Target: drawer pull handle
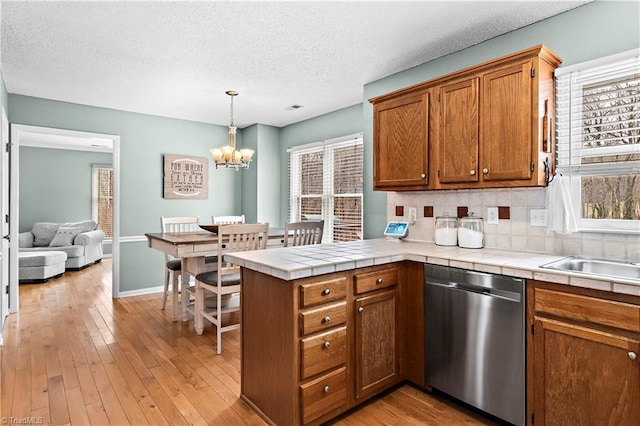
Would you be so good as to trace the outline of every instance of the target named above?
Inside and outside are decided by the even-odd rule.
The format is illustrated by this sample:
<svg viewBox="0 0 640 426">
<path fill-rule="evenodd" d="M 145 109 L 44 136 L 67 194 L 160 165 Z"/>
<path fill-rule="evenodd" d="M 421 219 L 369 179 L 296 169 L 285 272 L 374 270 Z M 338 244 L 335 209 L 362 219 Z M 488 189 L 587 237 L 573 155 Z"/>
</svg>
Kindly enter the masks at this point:
<svg viewBox="0 0 640 426">
<path fill-rule="evenodd" d="M 358 310 L 359 313 L 362 313 L 364 311 L 364 307 L 359 307 Z"/>
<path fill-rule="evenodd" d="M 328 393 L 330 389 L 329 386 L 325 386 L 324 388 L 324 392 L 327 393 Z"/>
<path fill-rule="evenodd" d="M 637 358 L 637 354 L 634 352 L 628 352 L 628 355 L 631 360 L 636 360 Z"/>
<path fill-rule="evenodd" d="M 421 176 L 422 179 L 425 179 L 426 178 L 426 174 L 424 173 L 422 173 Z"/>
<path fill-rule="evenodd" d="M 381 284 L 383 282 L 383 278 L 379 278 L 376 280 L 377 284 Z"/>
<path fill-rule="evenodd" d="M 329 318 L 331 317 L 327 316 L 323 318 L 323 322 L 325 323 L 329 323 L 331 319 Z"/>
<path fill-rule="evenodd" d="M 324 289 L 322 293 L 324 295 L 329 295 L 330 293 L 330 289 L 326 288 L 328 289 Z"/>
<path fill-rule="evenodd" d="M 329 348 L 330 347 L 330 343 L 329 341 L 325 341 L 323 346 L 326 348 Z"/>
<path fill-rule="evenodd" d="M 470 170 L 470 175 L 472 175 L 472 176 L 476 174 L 476 171 L 473 169 Z"/>
<path fill-rule="evenodd" d="M 484 173 L 482 174 L 487 174 L 489 173 L 489 169 L 487 168 L 483 168 L 482 172 Z"/>
</svg>

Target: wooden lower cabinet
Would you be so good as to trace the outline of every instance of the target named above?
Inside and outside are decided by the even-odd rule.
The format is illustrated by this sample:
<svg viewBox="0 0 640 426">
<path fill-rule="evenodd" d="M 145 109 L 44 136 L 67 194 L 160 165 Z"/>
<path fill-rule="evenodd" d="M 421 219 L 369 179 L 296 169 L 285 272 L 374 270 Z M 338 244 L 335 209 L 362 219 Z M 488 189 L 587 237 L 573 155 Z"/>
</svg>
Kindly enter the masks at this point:
<svg viewBox="0 0 640 426">
<path fill-rule="evenodd" d="M 328 370 L 345 364 L 347 359 L 347 334 L 346 327 L 344 326 L 339 328 L 301 338 L 300 341 L 300 370 L 302 379 L 306 379 L 322 373 Z"/>
<path fill-rule="evenodd" d="M 401 262 L 288 281 L 243 268 L 242 272 L 241 325 L 241 396 L 267 423 L 281 425 L 322 424 L 402 380 L 408 379 L 419 385 L 413 378 L 423 376 L 418 359 L 423 353 L 421 340 L 415 339 L 414 330 L 423 330 L 421 319 L 413 319 L 422 305 L 415 302 L 422 299 L 423 264 Z M 405 312 L 412 313 L 410 327 Z"/>
<path fill-rule="evenodd" d="M 550 284 L 534 282 L 530 304 L 533 335 L 529 342 L 529 372 L 528 383 L 530 395 L 528 423 L 538 425 L 640 425 L 640 320 L 640 298 L 622 296 L 607 292 L 583 291 L 578 294 L 560 289 Z"/>
<path fill-rule="evenodd" d="M 396 339 L 398 291 L 394 290 L 378 292 L 355 300 L 355 322 L 356 376 L 356 399 L 360 400 L 372 396 L 394 384 L 398 380 L 399 370 L 397 355 L 398 345 Z"/>
<path fill-rule="evenodd" d="M 347 385 L 346 367 L 338 369 L 300 386 L 302 413 L 302 423 L 307 424 L 335 410 L 346 410 L 347 404 Z"/>
</svg>

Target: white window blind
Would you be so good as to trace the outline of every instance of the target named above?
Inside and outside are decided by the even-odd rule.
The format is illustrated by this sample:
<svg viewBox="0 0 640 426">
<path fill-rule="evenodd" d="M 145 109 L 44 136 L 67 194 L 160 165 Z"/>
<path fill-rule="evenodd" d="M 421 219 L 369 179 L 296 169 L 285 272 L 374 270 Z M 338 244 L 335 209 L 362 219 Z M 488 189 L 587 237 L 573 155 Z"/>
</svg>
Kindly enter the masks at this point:
<svg viewBox="0 0 640 426">
<path fill-rule="evenodd" d="M 113 199 L 113 168 L 109 165 L 92 165 L 92 218 L 99 224 L 99 228 L 104 232 L 106 238 L 113 238 L 112 225 Z"/>
<path fill-rule="evenodd" d="M 638 230 L 640 215 L 640 180 L 638 176 L 640 168 L 640 49 L 556 70 L 557 96 L 557 172 L 570 177 L 571 192 L 579 229 L 604 231 L 613 230 Z"/>
<path fill-rule="evenodd" d="M 358 134 L 332 140 L 296 147 L 290 149 L 290 221 L 313 220 L 325 220 L 323 242 L 334 242 L 358 240 L 362 238 L 363 156 L 362 135 Z"/>
</svg>

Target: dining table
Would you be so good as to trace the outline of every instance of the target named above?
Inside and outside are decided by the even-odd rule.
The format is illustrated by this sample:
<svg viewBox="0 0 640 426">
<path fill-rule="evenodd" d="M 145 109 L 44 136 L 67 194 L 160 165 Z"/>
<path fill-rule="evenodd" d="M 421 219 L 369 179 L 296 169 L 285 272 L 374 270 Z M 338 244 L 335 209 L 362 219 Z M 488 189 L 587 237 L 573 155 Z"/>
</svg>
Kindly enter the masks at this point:
<svg viewBox="0 0 640 426">
<path fill-rule="evenodd" d="M 215 270 L 216 263 L 204 261 L 208 257 L 218 255 L 218 242 L 217 226 L 206 226 L 209 230 L 189 232 L 174 232 L 144 233 L 148 240 L 149 247 L 160 251 L 173 257 L 181 260 L 181 283 L 188 283 L 190 274 L 194 276 L 200 273 Z M 282 247 L 284 243 L 284 228 L 269 228 L 267 247 Z M 174 290 L 173 298 L 172 317 L 175 322 L 178 318 L 178 311 L 177 294 Z"/>
</svg>

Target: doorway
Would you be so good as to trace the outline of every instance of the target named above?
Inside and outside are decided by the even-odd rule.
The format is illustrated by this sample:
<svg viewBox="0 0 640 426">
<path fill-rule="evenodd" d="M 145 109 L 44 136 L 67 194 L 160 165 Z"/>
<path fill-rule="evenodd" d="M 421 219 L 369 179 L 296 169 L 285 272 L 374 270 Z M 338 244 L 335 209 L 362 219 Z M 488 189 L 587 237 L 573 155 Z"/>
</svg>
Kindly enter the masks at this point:
<svg viewBox="0 0 640 426">
<path fill-rule="evenodd" d="M 117 298 L 119 294 L 119 208 L 120 154 L 120 137 L 116 135 L 100 134 L 96 133 L 16 124 L 11 124 L 11 148 L 10 160 L 11 164 L 10 195 L 10 218 L 15 219 L 10 221 L 9 278 L 9 313 L 17 312 L 19 304 L 18 295 L 18 247 L 19 223 L 19 168 L 20 164 L 19 157 L 20 146 L 24 146 L 87 151 L 111 152 L 112 156 L 113 176 L 113 218 L 112 227 L 113 231 L 112 244 L 112 297 Z"/>
<path fill-rule="evenodd" d="M 9 208 L 9 155 L 6 148 L 9 143 L 9 123 L 5 109 L 2 106 L 1 112 L 0 143 L 1 141 L 0 158 L 0 226 L 1 230 L 0 241 L 0 347 L 3 345 L 3 329 L 6 316 L 9 314 L 9 295 L 8 291 L 9 283 L 9 240 L 4 237 L 9 235 L 9 224 L 8 220 Z"/>
</svg>

